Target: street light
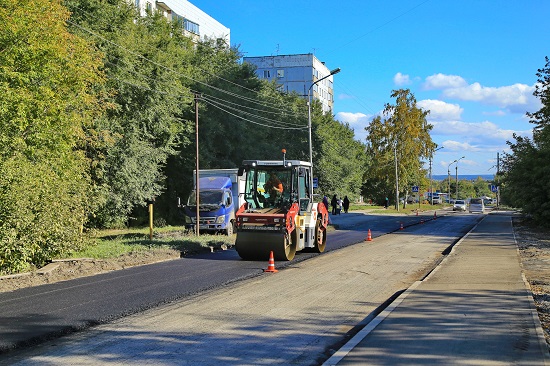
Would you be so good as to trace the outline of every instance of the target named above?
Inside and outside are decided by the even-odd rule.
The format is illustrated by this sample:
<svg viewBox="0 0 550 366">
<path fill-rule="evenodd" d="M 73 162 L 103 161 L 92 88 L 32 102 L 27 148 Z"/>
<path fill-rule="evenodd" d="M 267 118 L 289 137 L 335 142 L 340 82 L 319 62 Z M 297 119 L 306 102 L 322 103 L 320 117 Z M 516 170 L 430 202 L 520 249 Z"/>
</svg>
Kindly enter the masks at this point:
<svg viewBox="0 0 550 366">
<path fill-rule="evenodd" d="M 432 171 L 432 165 L 433 153 L 434 153 L 439 150 L 445 148 L 442 146 L 430 153 L 429 165 L 430 171 L 430 190 L 431 202 L 430 202 L 433 206 L 433 188 Z"/>
<path fill-rule="evenodd" d="M 308 120 L 309 142 L 309 161 L 311 166 L 310 185 L 310 198 L 313 199 L 313 174 L 312 151 L 312 129 L 311 110 L 311 106 L 310 93 L 314 85 L 331 76 L 337 74 L 342 70 L 339 68 L 337 68 L 330 71 L 329 75 L 321 78 L 312 83 L 308 90 L 307 100 L 308 108 Z"/>
<path fill-rule="evenodd" d="M 450 203 L 450 196 L 451 198 L 450 191 L 450 165 L 451 165 L 457 162 L 459 160 L 455 160 L 449 164 L 448 165 L 448 193 L 449 205 Z"/>
<path fill-rule="evenodd" d="M 464 156 L 462 157 L 456 161 L 455 171 L 456 183 L 456 196 L 455 203 L 457 199 L 458 201 L 458 194 L 459 190 L 458 183 L 458 162 L 466 157 L 464 157 Z"/>
</svg>

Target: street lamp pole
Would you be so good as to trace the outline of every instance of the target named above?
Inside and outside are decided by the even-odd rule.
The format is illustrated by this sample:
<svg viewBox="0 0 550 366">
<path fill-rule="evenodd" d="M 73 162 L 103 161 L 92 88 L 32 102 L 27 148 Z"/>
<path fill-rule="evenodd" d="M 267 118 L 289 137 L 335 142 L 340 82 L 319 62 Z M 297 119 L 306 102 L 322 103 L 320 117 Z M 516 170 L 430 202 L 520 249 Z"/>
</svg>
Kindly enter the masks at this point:
<svg viewBox="0 0 550 366">
<path fill-rule="evenodd" d="M 458 200 L 459 187 L 458 186 L 458 162 L 466 157 L 464 157 L 464 156 L 462 157 L 456 161 L 455 169 L 456 187 L 456 196 L 455 203 L 457 199 Z"/>
<path fill-rule="evenodd" d="M 433 205 L 433 186 L 432 171 L 432 167 L 433 153 L 434 153 L 439 150 L 445 148 L 442 146 L 430 153 L 429 164 L 430 183 L 430 185 L 431 205 Z"/>
<path fill-rule="evenodd" d="M 450 196 L 451 198 L 450 189 L 450 165 L 451 165 L 457 162 L 457 160 L 454 160 L 454 161 L 448 164 L 448 193 L 449 205 L 450 203 Z"/>
<path fill-rule="evenodd" d="M 311 166 L 310 185 L 310 198 L 313 199 L 313 173 L 312 150 L 312 130 L 311 107 L 311 99 L 310 94 L 313 86 L 318 83 L 327 78 L 340 72 L 341 70 L 339 67 L 330 71 L 329 75 L 321 78 L 312 83 L 308 90 L 307 98 L 308 112 L 308 121 L 309 143 L 309 162 Z"/>
</svg>

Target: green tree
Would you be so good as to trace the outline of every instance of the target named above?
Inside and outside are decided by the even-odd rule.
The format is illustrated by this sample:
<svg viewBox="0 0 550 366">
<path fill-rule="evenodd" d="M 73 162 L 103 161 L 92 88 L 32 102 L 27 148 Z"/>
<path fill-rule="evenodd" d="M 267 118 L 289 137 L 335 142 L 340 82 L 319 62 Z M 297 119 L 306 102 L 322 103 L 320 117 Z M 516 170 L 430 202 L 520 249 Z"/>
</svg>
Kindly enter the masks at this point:
<svg viewBox="0 0 550 366">
<path fill-rule="evenodd" d="M 526 114 L 531 118 L 530 122 L 536 125 L 533 132 L 533 139 L 514 135 L 515 142 L 508 142 L 512 153 L 504 155 L 502 172 L 503 178 L 503 183 L 501 187 L 501 196 L 504 203 L 520 208 L 536 222 L 544 226 L 549 226 L 550 218 L 550 166 L 548 162 L 550 158 L 550 62 L 547 56 L 545 67 L 537 71 L 538 83 L 534 95 L 542 101 L 542 108 L 536 112 Z"/>
<path fill-rule="evenodd" d="M 76 248 L 81 244 L 80 231 L 90 207 L 90 185 L 87 161 L 82 149 L 87 143 L 85 132 L 94 117 L 102 112 L 100 95 L 95 88 L 103 83 L 101 56 L 89 43 L 67 31 L 65 23 L 70 14 L 58 1 L 44 0 L 3 0 L 0 4 L 0 170 L 0 272 L 7 273 L 25 269 L 32 265 L 41 265 L 48 259 Z"/>
<path fill-rule="evenodd" d="M 429 112 L 417 107 L 414 95 L 408 89 L 392 90 L 391 98 L 396 98 L 396 105 L 386 104 L 382 116 L 375 117 L 369 126 L 365 128 L 368 133 L 367 140 L 367 153 L 372 159 L 364 175 L 365 183 L 363 189 L 365 196 L 373 198 L 379 202 L 383 201 L 385 197 L 395 198 L 396 181 L 399 185 L 400 196 L 407 196 L 409 187 L 418 184 L 427 173 L 422 167 L 425 159 L 429 159 L 437 145 L 433 142 L 429 133 L 433 126 L 427 123 L 426 117 Z M 397 178 L 396 175 L 396 161 L 397 163 Z"/>
<path fill-rule="evenodd" d="M 108 80 L 104 90 L 110 95 L 109 102 L 112 107 L 101 118 L 97 118 L 91 132 L 97 136 L 105 137 L 87 151 L 95 163 L 93 175 L 97 201 L 99 205 L 93 216 L 92 225 L 100 227 L 111 227 L 126 224 L 131 214 L 137 207 L 143 210 L 147 200 L 161 195 L 165 188 L 164 169 L 169 157 L 175 154 L 178 146 L 189 144 L 192 122 L 187 119 L 193 98 L 190 88 L 193 78 L 193 70 L 189 70 L 189 64 L 194 52 L 191 40 L 183 35 L 181 23 L 169 22 L 162 15 L 155 13 L 142 18 L 138 16 L 132 3 L 124 0 L 115 0 L 108 2 L 96 0 L 66 0 L 73 12 L 71 20 L 73 31 L 93 41 L 105 54 L 105 72 Z"/>
</svg>

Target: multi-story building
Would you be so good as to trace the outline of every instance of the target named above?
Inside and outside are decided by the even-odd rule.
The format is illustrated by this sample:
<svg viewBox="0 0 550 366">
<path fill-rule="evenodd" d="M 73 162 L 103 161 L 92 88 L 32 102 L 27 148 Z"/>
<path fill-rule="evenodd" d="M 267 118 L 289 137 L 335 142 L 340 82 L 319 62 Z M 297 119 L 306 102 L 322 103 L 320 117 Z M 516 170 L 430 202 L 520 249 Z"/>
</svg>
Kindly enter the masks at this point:
<svg viewBox="0 0 550 366">
<path fill-rule="evenodd" d="M 184 34 L 190 37 L 196 41 L 207 38 L 216 39 L 220 38 L 224 39 L 229 47 L 230 45 L 230 29 L 226 27 L 197 7 L 186 0 L 165 0 L 161 1 L 149 0 L 133 0 L 141 15 L 145 15 L 148 12 L 159 11 L 167 18 L 174 21 L 179 20 L 182 25 Z"/>
<path fill-rule="evenodd" d="M 314 85 L 312 84 L 322 78 L 330 74 L 330 70 L 326 67 L 324 63 L 318 60 L 312 53 L 307 54 L 287 55 L 270 56 L 244 57 L 243 61 L 257 66 L 256 74 L 260 78 L 271 80 L 275 80 L 278 85 L 280 90 L 286 92 L 296 92 L 305 98 L 310 94 L 313 98 L 321 102 L 324 113 L 332 111 L 334 104 L 333 77 L 332 75 Z"/>
</svg>

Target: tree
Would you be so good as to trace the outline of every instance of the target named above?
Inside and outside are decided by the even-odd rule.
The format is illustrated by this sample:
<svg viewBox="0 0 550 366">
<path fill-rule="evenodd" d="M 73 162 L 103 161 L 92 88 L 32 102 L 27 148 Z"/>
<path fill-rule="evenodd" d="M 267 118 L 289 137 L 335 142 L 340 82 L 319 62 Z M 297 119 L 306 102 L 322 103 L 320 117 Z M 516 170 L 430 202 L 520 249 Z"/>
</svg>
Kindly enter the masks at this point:
<svg viewBox="0 0 550 366">
<path fill-rule="evenodd" d="M 507 142 L 511 150 L 511 154 L 505 154 L 503 161 L 503 183 L 501 187 L 501 196 L 504 203 L 520 208 L 536 222 L 544 226 L 550 226 L 550 167 L 548 163 L 550 159 L 550 63 L 548 57 L 545 57 L 546 63 L 544 68 L 537 70 L 538 83 L 534 95 L 540 99 L 542 103 L 541 109 L 534 113 L 527 113 L 535 127 L 532 140 L 528 138 L 514 135 L 515 142 Z"/>
<path fill-rule="evenodd" d="M 66 0 L 73 12 L 71 22 L 73 31 L 93 41 L 105 54 L 105 71 L 108 79 L 105 89 L 112 107 L 102 116 L 96 119 L 91 133 L 95 135 L 96 144 L 86 151 L 94 162 L 93 178 L 98 206 L 91 220 L 91 225 L 97 227 L 111 227 L 125 225 L 135 208 L 144 209 L 147 200 L 160 196 L 165 188 L 164 169 L 169 157 L 175 154 L 178 146 L 190 145 L 192 125 L 189 112 L 192 108 L 193 95 L 190 88 L 194 70 L 188 67 L 194 53 L 192 41 L 183 35 L 180 23 L 169 22 L 160 14 L 150 14 L 145 17 L 139 17 L 133 4 L 125 0 L 115 0 L 107 2 L 96 0 Z"/>
<path fill-rule="evenodd" d="M 83 148 L 87 143 L 85 132 L 94 117 L 103 112 L 102 101 L 96 87 L 104 82 L 103 74 L 99 71 L 102 66 L 100 53 L 94 50 L 91 44 L 67 31 L 65 23 L 69 18 L 69 12 L 58 1 L 44 0 L 3 0 L 0 6 L 0 172 L 0 273 L 7 273 L 25 269 L 33 265 L 42 265 L 47 259 L 79 247 L 82 241 L 79 233 L 91 205 L 88 161 L 83 153 Z"/>
<path fill-rule="evenodd" d="M 422 168 L 424 161 L 421 159 L 429 159 L 437 145 L 433 142 L 429 133 L 433 126 L 427 123 L 426 118 L 429 111 L 425 111 L 417 107 L 414 95 L 408 89 L 392 90 L 391 98 L 396 98 L 396 105 L 386 104 L 382 116 L 375 117 L 369 126 L 365 128 L 368 133 L 367 140 L 367 153 L 372 159 L 364 175 L 364 194 L 380 202 L 386 197 L 395 197 L 397 181 L 399 186 L 399 192 L 408 193 L 408 187 L 419 184 L 427 172 Z"/>
</svg>

